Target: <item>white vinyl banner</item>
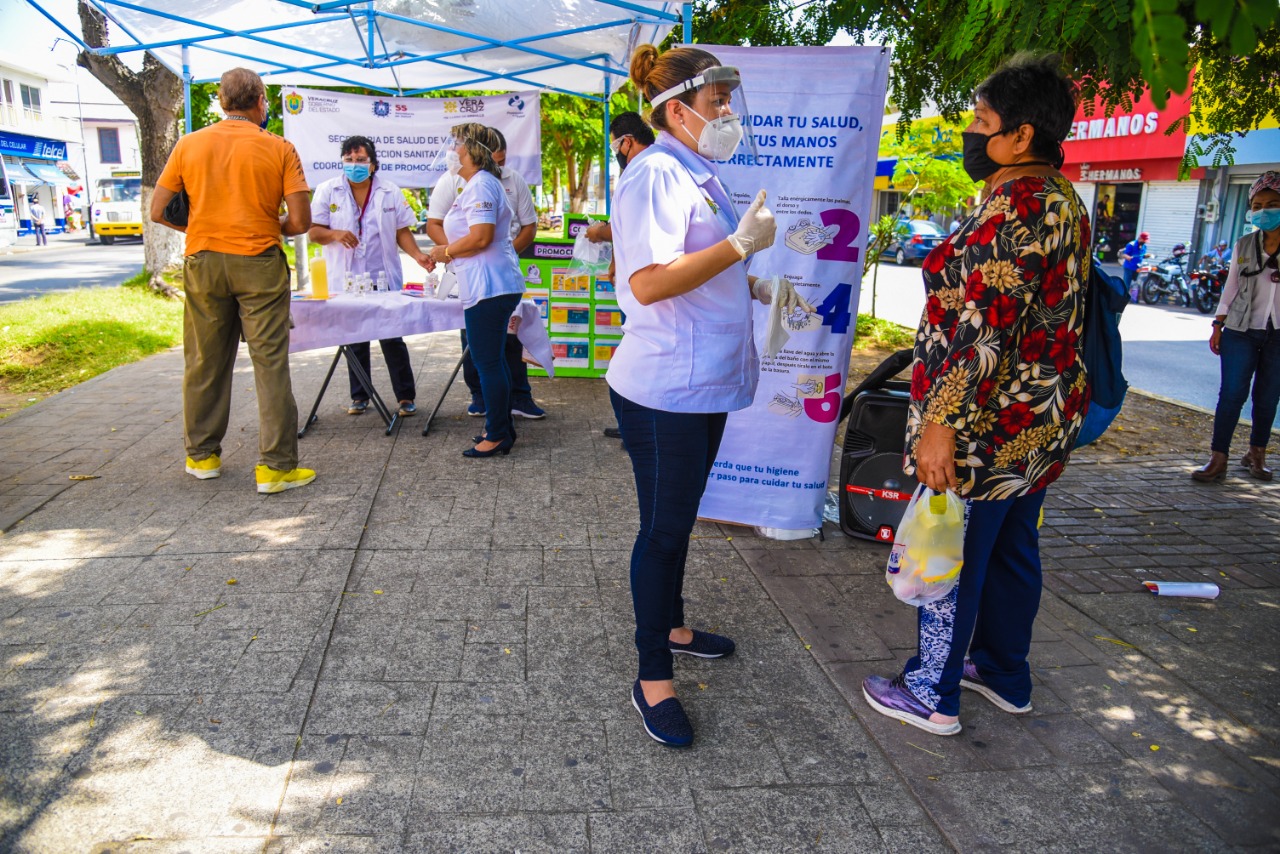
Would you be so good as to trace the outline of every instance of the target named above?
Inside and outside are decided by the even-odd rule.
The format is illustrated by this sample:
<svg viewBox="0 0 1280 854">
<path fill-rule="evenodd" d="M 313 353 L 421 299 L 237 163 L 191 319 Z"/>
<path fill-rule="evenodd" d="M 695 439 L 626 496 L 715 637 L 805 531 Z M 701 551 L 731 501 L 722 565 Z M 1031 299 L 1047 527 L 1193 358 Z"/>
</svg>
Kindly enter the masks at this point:
<svg viewBox="0 0 1280 854">
<path fill-rule="evenodd" d="M 508 143 L 506 167 L 519 172 L 531 186 L 542 183 L 539 98 L 538 92 L 522 92 L 491 96 L 439 98 L 377 96 L 371 97 L 323 90 L 283 87 L 282 94 L 284 136 L 294 144 L 299 153 L 308 183 L 313 187 L 341 173 L 340 142 L 352 135 L 366 136 L 375 144 L 381 172 L 402 188 L 432 188 L 444 168 L 430 170 L 451 127 L 472 121 L 501 130 Z"/>
<path fill-rule="evenodd" d="M 741 213 L 762 187 L 778 223 L 774 246 L 750 260 L 749 273 L 758 276 L 783 275 L 817 311 L 783 318 L 790 340 L 772 360 L 763 357 L 768 307 L 756 305 L 756 344 L 761 353 L 761 377 L 752 407 L 731 414 L 698 514 L 703 518 L 785 530 L 820 526 L 855 326 L 890 58 L 880 47 L 741 47 L 697 45 L 741 70 L 742 95 L 733 94 L 750 108 L 756 147 L 754 158 L 743 144 L 718 170 Z"/>
</svg>

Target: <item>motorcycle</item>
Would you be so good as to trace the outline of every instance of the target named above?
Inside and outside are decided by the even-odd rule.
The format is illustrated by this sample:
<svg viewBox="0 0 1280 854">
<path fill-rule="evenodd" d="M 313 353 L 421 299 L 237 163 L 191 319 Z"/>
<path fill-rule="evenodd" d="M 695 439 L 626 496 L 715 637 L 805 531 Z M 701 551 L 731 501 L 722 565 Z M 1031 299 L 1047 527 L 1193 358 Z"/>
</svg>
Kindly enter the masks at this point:
<svg viewBox="0 0 1280 854">
<path fill-rule="evenodd" d="M 1104 236 L 1100 236 L 1095 245 L 1095 257 L 1098 263 L 1104 263 L 1111 250 L 1108 239 Z"/>
<path fill-rule="evenodd" d="M 1146 264 L 1138 268 L 1138 274 L 1146 274 L 1141 287 L 1142 300 L 1149 305 L 1154 305 L 1166 297 L 1172 297 L 1185 306 L 1191 306 L 1192 300 L 1188 280 L 1182 265 L 1182 257 L 1178 255 L 1171 255 L 1157 264 Z"/>
<path fill-rule="evenodd" d="M 1228 272 L 1228 267 L 1218 264 L 1209 263 L 1190 273 L 1191 290 L 1193 303 L 1199 312 L 1206 315 L 1213 313 L 1219 303 Z"/>
</svg>

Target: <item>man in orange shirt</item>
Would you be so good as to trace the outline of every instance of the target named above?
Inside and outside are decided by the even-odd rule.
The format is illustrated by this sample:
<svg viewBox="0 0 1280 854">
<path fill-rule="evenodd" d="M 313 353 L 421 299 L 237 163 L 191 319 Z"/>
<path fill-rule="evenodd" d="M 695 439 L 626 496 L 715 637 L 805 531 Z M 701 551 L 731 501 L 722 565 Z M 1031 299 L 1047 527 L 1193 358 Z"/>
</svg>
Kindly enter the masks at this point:
<svg viewBox="0 0 1280 854">
<path fill-rule="evenodd" d="M 201 480 L 220 476 L 221 443 L 229 421 L 233 369 L 242 332 L 254 367 L 260 424 L 260 459 L 255 471 L 258 493 L 275 493 L 311 483 L 316 472 L 297 467 L 297 409 L 289 370 L 290 276 L 280 237 L 306 233 L 310 226 L 309 190 L 294 145 L 264 130 L 268 109 L 262 78 L 248 69 L 235 68 L 222 75 L 218 97 L 227 119 L 179 139 L 151 196 L 151 221 L 186 233 L 183 397 L 186 471 Z M 166 204 L 183 189 L 189 197 L 189 225 L 177 226 L 164 219 Z M 283 218 L 279 213 L 282 200 L 288 211 Z"/>
</svg>

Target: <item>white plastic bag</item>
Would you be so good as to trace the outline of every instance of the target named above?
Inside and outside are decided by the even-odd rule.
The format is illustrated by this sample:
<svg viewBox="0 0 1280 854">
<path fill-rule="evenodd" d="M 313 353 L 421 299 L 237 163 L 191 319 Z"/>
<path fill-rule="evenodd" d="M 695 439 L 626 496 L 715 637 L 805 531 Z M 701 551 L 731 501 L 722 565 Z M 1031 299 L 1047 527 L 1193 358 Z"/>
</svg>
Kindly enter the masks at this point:
<svg viewBox="0 0 1280 854">
<path fill-rule="evenodd" d="M 445 265 L 442 269 L 437 287 L 434 294 L 434 298 L 438 300 L 444 300 L 453 295 L 457 288 L 457 278 L 455 272 Z"/>
<path fill-rule="evenodd" d="M 588 239 L 585 229 L 579 232 L 575 240 L 570 269 L 576 273 L 580 271 L 591 276 L 597 276 L 607 272 L 612 261 L 613 251 L 612 243 L 606 242 L 594 243 Z"/>
<path fill-rule="evenodd" d="M 956 584 L 963 565 L 965 525 L 965 504 L 954 492 L 936 493 L 921 483 L 913 496 L 898 528 L 887 565 L 886 580 L 899 600 L 915 606 L 928 604 L 946 596 Z"/>
</svg>

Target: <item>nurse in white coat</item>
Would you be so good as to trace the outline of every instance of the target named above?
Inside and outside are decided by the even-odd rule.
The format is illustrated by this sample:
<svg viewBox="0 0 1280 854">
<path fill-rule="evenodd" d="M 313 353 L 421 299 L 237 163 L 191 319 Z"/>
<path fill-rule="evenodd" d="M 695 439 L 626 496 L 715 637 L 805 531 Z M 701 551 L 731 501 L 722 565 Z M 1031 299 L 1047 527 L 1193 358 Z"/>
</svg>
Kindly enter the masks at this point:
<svg viewBox="0 0 1280 854">
<path fill-rule="evenodd" d="M 751 405 L 759 372 L 752 331 L 752 299 L 774 298 L 765 282 L 748 277 L 744 260 L 773 243 L 776 223 L 764 204 L 763 190 L 740 219 L 712 161 L 729 158 L 744 134 L 731 102 L 740 82 L 737 69 L 722 66 L 713 55 L 695 48 L 677 48 L 660 55 L 652 45 L 643 45 L 632 57 L 630 76 L 637 89 L 652 106 L 651 124 L 659 131 L 656 142 L 630 161 L 616 188 L 612 218 L 619 304 L 625 313 L 624 337 L 610 364 L 607 379 L 636 480 L 641 524 L 631 556 L 631 581 L 640 669 L 631 695 L 649 736 L 669 746 L 689 746 L 694 732 L 673 687 L 673 652 L 717 659 L 735 651 L 732 639 L 686 627 L 681 592 L 689 540 L 708 474 L 717 454 L 728 413 Z M 787 284 L 777 297 L 807 307 Z"/>
</svg>

